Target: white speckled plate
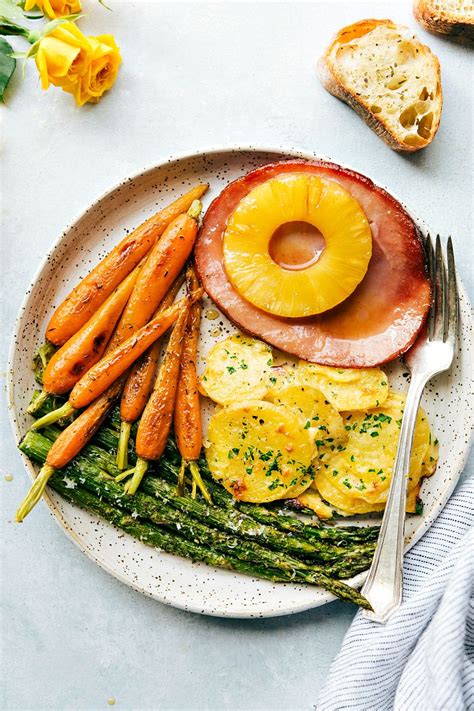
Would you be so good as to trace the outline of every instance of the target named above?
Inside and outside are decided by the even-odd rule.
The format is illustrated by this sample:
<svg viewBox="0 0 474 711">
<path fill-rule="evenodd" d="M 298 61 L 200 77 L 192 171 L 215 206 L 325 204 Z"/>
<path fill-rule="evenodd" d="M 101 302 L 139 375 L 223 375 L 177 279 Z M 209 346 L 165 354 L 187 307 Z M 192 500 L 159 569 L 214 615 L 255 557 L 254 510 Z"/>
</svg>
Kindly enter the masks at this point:
<svg viewBox="0 0 474 711">
<path fill-rule="evenodd" d="M 194 183 L 207 180 L 212 187 L 205 197 L 206 206 L 228 182 L 263 164 L 289 156 L 313 159 L 314 155 L 292 149 L 238 148 L 215 149 L 169 160 L 121 183 L 88 208 L 75 223 L 61 235 L 43 262 L 29 290 L 18 318 L 12 345 L 9 370 L 9 400 L 12 425 L 17 442 L 28 429 L 29 419 L 25 412 L 35 385 L 30 367 L 32 355 L 43 340 L 46 323 L 53 309 L 72 287 L 124 234 Z M 278 585 L 198 564 L 151 549 L 50 493 L 46 498 L 46 502 L 57 522 L 86 554 L 119 580 L 158 600 L 177 607 L 205 614 L 230 617 L 262 617 L 293 613 L 330 602 L 333 596 L 317 588 L 290 584 Z M 451 372 L 432 382 L 425 392 L 424 405 L 440 442 L 440 459 L 437 473 L 423 483 L 422 496 L 425 506 L 423 516 L 410 516 L 407 523 L 407 548 L 413 545 L 434 521 L 451 494 L 463 468 L 468 451 L 474 408 L 470 393 L 470 353 L 472 349 L 472 325 L 468 300 L 462 290 L 462 346 Z M 223 316 L 216 320 L 203 320 L 203 352 L 216 339 L 216 330 L 220 330 L 219 336 L 234 329 Z M 400 389 L 406 389 L 407 370 L 397 361 L 388 368 L 391 384 Z M 32 478 L 35 473 L 34 466 L 23 456 L 25 467 Z M 359 575 L 352 583 L 360 584 L 365 576 Z"/>
</svg>

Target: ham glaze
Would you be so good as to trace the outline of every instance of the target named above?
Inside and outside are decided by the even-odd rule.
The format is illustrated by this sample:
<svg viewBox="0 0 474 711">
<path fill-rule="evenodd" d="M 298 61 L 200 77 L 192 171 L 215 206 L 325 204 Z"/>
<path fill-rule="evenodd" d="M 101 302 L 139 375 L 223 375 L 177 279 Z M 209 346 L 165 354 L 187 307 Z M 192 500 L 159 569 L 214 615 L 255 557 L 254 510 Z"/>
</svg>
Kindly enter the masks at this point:
<svg viewBox="0 0 474 711">
<path fill-rule="evenodd" d="M 213 202 L 207 211 L 195 246 L 195 257 L 198 274 L 207 293 L 221 310 L 237 327 L 283 351 L 312 362 L 339 367 L 370 367 L 392 360 L 406 351 L 412 345 L 426 318 L 431 300 L 431 289 L 425 265 L 425 253 L 421 236 L 412 219 L 395 199 L 364 176 L 331 163 L 292 160 L 264 166 L 229 184 Z M 265 313 L 242 298 L 228 280 L 223 264 L 223 236 L 228 218 L 242 198 L 258 184 L 286 172 L 307 172 L 339 182 L 361 205 L 370 223 L 373 239 L 373 253 L 366 276 L 350 297 L 333 309 L 320 315 L 301 319 L 288 319 Z"/>
</svg>

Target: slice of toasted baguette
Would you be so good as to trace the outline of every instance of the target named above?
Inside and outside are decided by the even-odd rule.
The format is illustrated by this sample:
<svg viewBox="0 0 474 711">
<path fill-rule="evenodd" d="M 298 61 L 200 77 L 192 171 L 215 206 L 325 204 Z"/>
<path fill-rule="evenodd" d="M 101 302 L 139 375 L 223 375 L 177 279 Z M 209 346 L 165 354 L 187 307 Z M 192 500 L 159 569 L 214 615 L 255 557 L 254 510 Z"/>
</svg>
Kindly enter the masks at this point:
<svg viewBox="0 0 474 711">
<path fill-rule="evenodd" d="M 447 34 L 452 35 L 461 40 L 474 41 L 474 3 L 470 0 L 414 0 L 413 11 L 416 19 L 428 31 L 440 34 Z"/>
<path fill-rule="evenodd" d="M 358 22 L 339 31 L 318 63 L 318 73 L 323 86 L 332 94 L 352 107 L 379 136 L 394 150 L 413 152 L 427 146 L 433 139 L 438 129 L 442 107 L 442 97 L 439 62 L 429 48 L 421 43 L 407 27 L 397 25 L 389 20 L 368 19 Z"/>
</svg>

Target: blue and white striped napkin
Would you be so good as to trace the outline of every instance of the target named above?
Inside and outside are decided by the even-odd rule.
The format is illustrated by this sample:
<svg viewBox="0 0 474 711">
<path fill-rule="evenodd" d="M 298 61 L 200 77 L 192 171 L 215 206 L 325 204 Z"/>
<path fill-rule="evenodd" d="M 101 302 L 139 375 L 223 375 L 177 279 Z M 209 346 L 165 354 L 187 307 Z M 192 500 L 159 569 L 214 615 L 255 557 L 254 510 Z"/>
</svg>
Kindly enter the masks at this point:
<svg viewBox="0 0 474 711">
<path fill-rule="evenodd" d="M 318 711 L 460 711 L 474 708 L 474 478 L 470 478 L 460 486 L 430 529 L 406 556 L 404 566 L 404 603 L 385 626 L 364 619 L 359 611 L 356 616 L 334 661 L 316 707 Z"/>
</svg>

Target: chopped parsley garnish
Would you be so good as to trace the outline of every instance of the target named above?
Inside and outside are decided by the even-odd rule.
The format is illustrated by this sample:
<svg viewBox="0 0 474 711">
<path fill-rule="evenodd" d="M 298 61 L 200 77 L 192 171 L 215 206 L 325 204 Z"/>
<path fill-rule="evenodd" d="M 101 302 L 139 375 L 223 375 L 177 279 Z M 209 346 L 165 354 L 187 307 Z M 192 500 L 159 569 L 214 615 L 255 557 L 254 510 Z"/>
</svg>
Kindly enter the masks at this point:
<svg viewBox="0 0 474 711">
<path fill-rule="evenodd" d="M 268 489 L 271 491 L 275 490 L 278 486 L 282 485 L 279 478 L 276 478 L 272 483 L 268 485 Z"/>
</svg>

